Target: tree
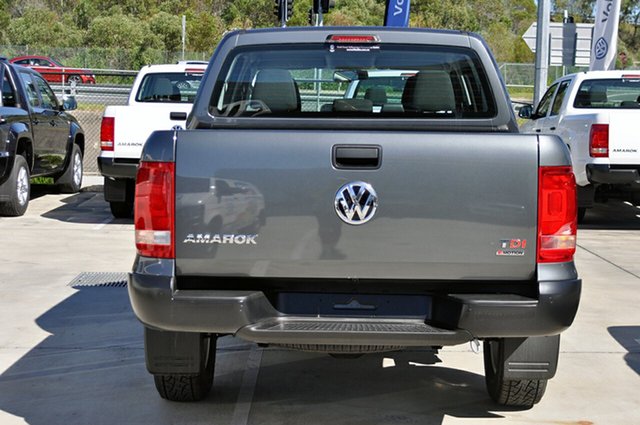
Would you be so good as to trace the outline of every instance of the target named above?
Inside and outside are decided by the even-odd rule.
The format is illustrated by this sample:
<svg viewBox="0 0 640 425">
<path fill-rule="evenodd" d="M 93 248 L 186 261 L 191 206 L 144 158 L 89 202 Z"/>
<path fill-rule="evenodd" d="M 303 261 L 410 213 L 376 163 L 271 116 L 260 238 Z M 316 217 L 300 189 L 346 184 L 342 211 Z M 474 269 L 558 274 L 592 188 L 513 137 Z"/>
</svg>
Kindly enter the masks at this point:
<svg viewBox="0 0 640 425">
<path fill-rule="evenodd" d="M 344 1 L 336 3 L 336 8 L 326 15 L 324 20 L 327 25 L 364 26 L 376 26 L 383 25 L 384 20 L 385 4 L 383 0 L 352 0 L 348 2 Z"/>
<path fill-rule="evenodd" d="M 152 16 L 149 22 L 150 31 L 155 34 L 163 43 L 166 50 L 171 51 L 176 51 L 181 48 L 182 26 L 181 21 L 181 17 L 161 11 Z"/>
<path fill-rule="evenodd" d="M 222 16 L 228 28 L 240 27 L 245 28 L 251 27 L 255 28 L 264 27 L 273 27 L 275 22 L 275 17 L 273 13 L 274 5 L 274 0 L 235 0 L 233 1 L 228 1 Z"/>
<path fill-rule="evenodd" d="M 95 18 L 90 24 L 87 30 L 86 39 L 86 43 L 93 46 L 126 48 L 138 48 L 142 43 L 146 36 L 150 31 L 147 25 L 143 22 L 136 18 L 127 16 L 123 14 L 117 14 L 110 16 L 100 16 Z"/>
<path fill-rule="evenodd" d="M 212 53 L 215 47 L 222 37 L 225 30 L 225 25 L 221 18 L 205 12 L 201 12 L 187 17 L 187 43 L 190 50 L 198 52 L 203 52 Z"/>
<path fill-rule="evenodd" d="M 64 25 L 57 14 L 52 11 L 44 9 L 27 9 L 22 16 L 10 22 L 7 33 L 12 44 L 23 45 L 29 45 L 39 47 L 53 46 L 56 47 L 74 47 L 80 45 L 82 37 L 78 30 Z"/>
</svg>

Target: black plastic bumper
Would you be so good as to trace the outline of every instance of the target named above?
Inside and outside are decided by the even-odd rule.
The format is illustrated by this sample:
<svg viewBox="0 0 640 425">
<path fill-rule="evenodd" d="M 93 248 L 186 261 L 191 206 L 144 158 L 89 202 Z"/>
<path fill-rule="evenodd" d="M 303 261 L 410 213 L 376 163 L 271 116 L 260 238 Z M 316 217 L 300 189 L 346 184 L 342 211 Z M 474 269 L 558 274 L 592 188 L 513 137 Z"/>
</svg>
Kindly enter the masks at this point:
<svg viewBox="0 0 640 425">
<path fill-rule="evenodd" d="M 121 160 L 110 158 L 98 157 L 97 160 L 98 167 L 102 175 L 106 177 L 135 179 L 138 167 L 139 160 L 131 160 L 133 159 Z"/>
<path fill-rule="evenodd" d="M 261 291 L 204 290 L 173 290 L 173 277 L 160 273 L 148 274 L 154 268 L 145 265 L 145 273 L 132 272 L 129 276 L 129 292 L 134 312 L 146 326 L 160 330 L 225 334 L 233 334 L 254 342 L 290 344 L 313 344 L 432 346 L 441 345 L 456 345 L 475 338 L 520 337 L 557 335 L 571 325 L 578 307 L 581 288 L 581 279 L 539 282 L 539 298 L 531 298 L 510 294 L 452 294 L 434 297 L 434 305 L 431 319 L 428 324 L 418 323 L 414 319 L 335 318 L 286 315 L 276 310 Z"/>
<path fill-rule="evenodd" d="M 640 185 L 640 172 L 639 174 L 640 165 L 619 165 L 597 164 L 587 164 L 586 168 L 588 180 L 592 183 L 605 184 L 635 184 Z"/>
</svg>

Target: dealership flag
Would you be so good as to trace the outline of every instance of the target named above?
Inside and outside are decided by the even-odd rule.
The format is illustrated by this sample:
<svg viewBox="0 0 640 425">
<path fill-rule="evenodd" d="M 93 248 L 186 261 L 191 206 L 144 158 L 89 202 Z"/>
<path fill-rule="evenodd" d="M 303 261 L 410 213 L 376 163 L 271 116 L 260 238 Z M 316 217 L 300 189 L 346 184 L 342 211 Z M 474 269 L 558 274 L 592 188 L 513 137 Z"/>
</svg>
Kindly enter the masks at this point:
<svg viewBox="0 0 640 425">
<path fill-rule="evenodd" d="M 618 27 L 620 8 L 620 0 L 598 0 L 596 8 L 596 20 L 593 33 L 591 52 L 590 70 L 614 70 L 617 52 Z"/>
</svg>

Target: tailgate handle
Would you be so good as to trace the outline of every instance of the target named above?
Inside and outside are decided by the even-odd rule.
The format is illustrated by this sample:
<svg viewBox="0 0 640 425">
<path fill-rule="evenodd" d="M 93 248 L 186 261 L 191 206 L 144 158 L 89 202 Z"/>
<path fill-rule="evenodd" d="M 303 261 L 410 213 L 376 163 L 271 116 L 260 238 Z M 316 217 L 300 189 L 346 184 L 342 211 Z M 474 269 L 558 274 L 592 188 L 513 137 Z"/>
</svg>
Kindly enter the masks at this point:
<svg viewBox="0 0 640 425">
<path fill-rule="evenodd" d="M 381 161 L 381 146 L 367 146 L 357 145 L 353 146 L 339 145 L 333 146 L 333 153 L 332 158 L 334 167 L 340 169 L 376 169 L 380 167 Z"/>
<path fill-rule="evenodd" d="M 170 112 L 170 120 L 186 120 L 187 118 L 187 113 L 185 112 Z"/>
</svg>

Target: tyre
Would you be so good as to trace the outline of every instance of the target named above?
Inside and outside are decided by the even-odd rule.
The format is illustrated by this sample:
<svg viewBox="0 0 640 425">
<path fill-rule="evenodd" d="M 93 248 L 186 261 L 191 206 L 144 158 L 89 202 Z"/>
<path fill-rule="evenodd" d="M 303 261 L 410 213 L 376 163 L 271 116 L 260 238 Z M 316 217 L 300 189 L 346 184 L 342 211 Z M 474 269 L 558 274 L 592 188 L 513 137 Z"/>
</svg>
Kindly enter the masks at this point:
<svg viewBox="0 0 640 425">
<path fill-rule="evenodd" d="M 125 201 L 122 202 L 116 201 L 109 202 L 110 208 L 112 215 L 116 218 L 133 218 L 133 203 Z"/>
<path fill-rule="evenodd" d="M 78 75 L 72 75 L 67 78 L 67 82 L 70 84 L 74 83 L 77 85 L 81 83 L 82 81 L 80 76 Z"/>
<path fill-rule="evenodd" d="M 5 202 L 0 203 L 0 215 L 7 216 L 21 216 L 26 212 L 30 198 L 30 172 L 25 158 L 21 155 L 17 155 L 9 179 L 3 184 L 8 186 L 9 200 Z"/>
<path fill-rule="evenodd" d="M 546 389 L 547 379 L 533 380 L 508 380 L 504 379 L 505 358 L 504 353 L 504 340 L 499 339 L 497 340 L 485 340 L 483 345 L 484 357 L 485 377 L 486 387 L 491 398 L 497 403 L 504 406 L 530 408 L 540 401 Z"/>
<path fill-rule="evenodd" d="M 56 183 L 62 193 L 76 193 L 80 191 L 82 185 L 83 173 L 83 158 L 82 153 L 78 145 L 74 144 L 72 149 L 70 162 L 61 177 L 57 178 Z"/>
<path fill-rule="evenodd" d="M 203 334 L 200 345 L 201 353 L 201 360 L 200 369 L 197 374 L 176 374 L 164 375 L 154 374 L 154 380 L 156 388 L 162 398 L 172 401 L 186 402 L 202 400 L 208 395 L 213 383 L 215 364 L 217 337 Z"/>
</svg>

